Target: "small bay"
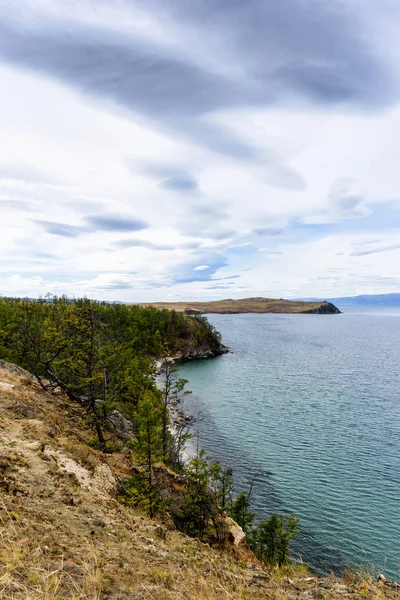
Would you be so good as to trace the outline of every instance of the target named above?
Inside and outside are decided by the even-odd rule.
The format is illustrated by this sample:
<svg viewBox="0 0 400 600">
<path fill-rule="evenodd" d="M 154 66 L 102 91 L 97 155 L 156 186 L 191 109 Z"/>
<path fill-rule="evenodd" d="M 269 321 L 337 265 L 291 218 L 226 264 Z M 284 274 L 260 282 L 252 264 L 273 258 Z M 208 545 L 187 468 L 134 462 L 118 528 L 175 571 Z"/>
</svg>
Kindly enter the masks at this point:
<svg viewBox="0 0 400 600">
<path fill-rule="evenodd" d="M 210 315 L 208 320 L 221 332 L 223 341 L 233 352 L 214 359 L 190 362 L 180 365 L 180 375 L 187 378 L 193 394 L 185 399 L 185 411 L 193 415 L 202 414 L 194 429 L 199 432 L 199 441 L 212 459 L 233 467 L 238 489 L 247 489 L 255 474 L 255 483 L 252 495 L 253 507 L 259 519 L 275 512 L 294 513 L 300 517 L 302 532 L 294 544 L 294 552 L 318 572 L 357 565 L 375 568 L 393 579 L 400 580 L 400 314 L 395 308 L 378 310 L 353 307 L 341 315 L 276 315 L 272 314 Z"/>
</svg>

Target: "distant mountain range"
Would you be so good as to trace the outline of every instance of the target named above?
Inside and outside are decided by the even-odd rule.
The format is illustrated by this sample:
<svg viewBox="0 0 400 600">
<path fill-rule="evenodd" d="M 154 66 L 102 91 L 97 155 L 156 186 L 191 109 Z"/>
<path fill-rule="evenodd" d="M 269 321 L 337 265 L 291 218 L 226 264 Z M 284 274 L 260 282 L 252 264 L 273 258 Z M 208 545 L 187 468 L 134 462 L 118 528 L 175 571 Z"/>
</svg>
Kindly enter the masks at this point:
<svg viewBox="0 0 400 600">
<path fill-rule="evenodd" d="M 339 307 L 348 306 L 400 306 L 400 293 L 388 293 L 390 294 L 367 295 L 362 295 L 345 297 L 325 298 L 324 299 Z M 307 301 L 317 301 L 317 298 L 308 298 Z"/>
</svg>

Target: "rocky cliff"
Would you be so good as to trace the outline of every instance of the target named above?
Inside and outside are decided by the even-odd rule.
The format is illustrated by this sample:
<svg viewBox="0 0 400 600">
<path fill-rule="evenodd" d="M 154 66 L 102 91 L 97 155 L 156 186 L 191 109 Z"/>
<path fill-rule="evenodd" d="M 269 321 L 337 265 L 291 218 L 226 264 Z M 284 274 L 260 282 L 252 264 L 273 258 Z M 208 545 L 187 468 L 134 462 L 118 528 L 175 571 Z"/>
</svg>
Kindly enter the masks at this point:
<svg viewBox="0 0 400 600">
<path fill-rule="evenodd" d="M 189 333 L 186 339 L 182 339 L 179 344 L 179 347 L 174 356 L 177 360 L 181 359 L 183 360 L 205 358 L 215 357 L 229 352 L 229 349 L 223 345 L 220 335 L 208 321 L 200 315 L 192 316 L 188 315 L 188 320 L 190 323 Z"/>
<path fill-rule="evenodd" d="M 326 301 L 324 301 L 318 306 L 317 307 L 306 310 L 303 311 L 304 314 L 341 314 L 341 312 L 335 305 L 330 302 Z"/>
</svg>

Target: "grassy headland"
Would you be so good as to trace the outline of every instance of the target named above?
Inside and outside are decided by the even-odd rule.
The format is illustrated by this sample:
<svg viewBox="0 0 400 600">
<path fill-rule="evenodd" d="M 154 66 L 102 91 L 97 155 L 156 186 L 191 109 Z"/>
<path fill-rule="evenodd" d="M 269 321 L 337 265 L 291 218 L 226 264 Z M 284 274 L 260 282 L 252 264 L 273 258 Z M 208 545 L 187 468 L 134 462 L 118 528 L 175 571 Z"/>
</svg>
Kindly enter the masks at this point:
<svg viewBox="0 0 400 600">
<path fill-rule="evenodd" d="M 331 303 L 318 301 L 314 302 L 254 297 L 255 298 L 236 299 L 228 299 L 204 302 L 165 302 L 145 303 L 141 306 L 151 306 L 158 309 L 167 309 L 179 312 L 211 314 L 211 313 L 222 314 L 261 313 L 324 314 L 339 314 L 340 310 Z"/>
</svg>

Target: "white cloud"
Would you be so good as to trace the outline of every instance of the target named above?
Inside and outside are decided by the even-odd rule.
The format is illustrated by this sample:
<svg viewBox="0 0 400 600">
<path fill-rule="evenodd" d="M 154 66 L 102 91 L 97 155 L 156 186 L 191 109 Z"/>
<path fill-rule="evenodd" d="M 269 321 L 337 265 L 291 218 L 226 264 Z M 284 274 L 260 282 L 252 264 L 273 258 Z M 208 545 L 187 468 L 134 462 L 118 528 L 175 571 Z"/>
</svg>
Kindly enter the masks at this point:
<svg viewBox="0 0 400 600">
<path fill-rule="evenodd" d="M 63 3 L 43 0 L 34 3 L 18 1 L 19 10 L 4 15 L 5 27 L 26 27 L 30 34 L 50 30 L 56 39 L 62 27 L 75 31 L 84 27 L 101 27 L 105 39 L 119 31 L 121 46 L 138 45 L 171 60 L 170 80 L 161 77 L 150 98 L 154 111 L 149 113 L 140 103 L 130 106 L 117 94 L 102 94 L 103 77 L 120 78 L 118 61 L 98 76 L 96 92 L 79 85 L 80 71 L 72 78 L 63 71 L 30 64 L 22 65 L 0 51 L 0 78 L 7 93 L 0 96 L 0 254 L 1 294 L 38 296 L 50 292 L 131 301 L 254 295 L 288 296 L 341 295 L 391 291 L 399 278 L 400 180 L 398 161 L 400 150 L 400 108 L 391 95 L 363 106 L 359 90 L 353 103 L 320 98 L 325 90 L 310 90 L 300 99 L 303 82 L 310 86 L 310 72 L 295 92 L 280 91 L 271 103 L 258 83 L 266 75 L 255 61 L 263 46 L 231 66 L 241 43 L 234 30 L 225 29 L 226 21 L 199 24 L 193 16 L 164 9 L 157 12 L 140 2 L 95 3 L 91 1 Z M 381 48 L 388 60 L 381 69 L 390 71 L 397 56 L 394 32 L 400 21 L 394 4 L 386 0 L 380 17 L 371 5 L 361 16 L 367 30 L 376 16 L 376 30 L 356 69 L 380 69 L 367 52 Z M 139 231 L 83 230 L 87 216 L 115 214 L 121 219 L 146 221 L 150 227 Z M 169 99 L 175 78 L 181 77 L 183 72 L 196 73 L 197 95 L 186 100 L 189 118 L 184 116 L 185 98 Z M 226 290 L 224 285 L 209 287 L 211 281 L 240 274 Z M 293 50 L 282 36 L 281 60 Z M 64 231 L 44 227 L 43 220 L 60 225 Z M 351 12 L 361 15 L 361 5 L 354 0 Z M 310 59 L 306 46 L 299 49 L 306 63 Z M 202 44 L 204 30 L 209 32 L 210 44 Z M 341 269 L 338 275 L 325 275 L 329 269 Z M 184 64 L 176 62 L 186 48 Z M 215 48 L 223 47 L 213 63 Z M 148 65 L 143 58 L 140 68 L 145 71 Z M 189 33 L 194 43 L 187 47 Z M 132 38 L 122 37 L 129 30 Z"/>
</svg>

